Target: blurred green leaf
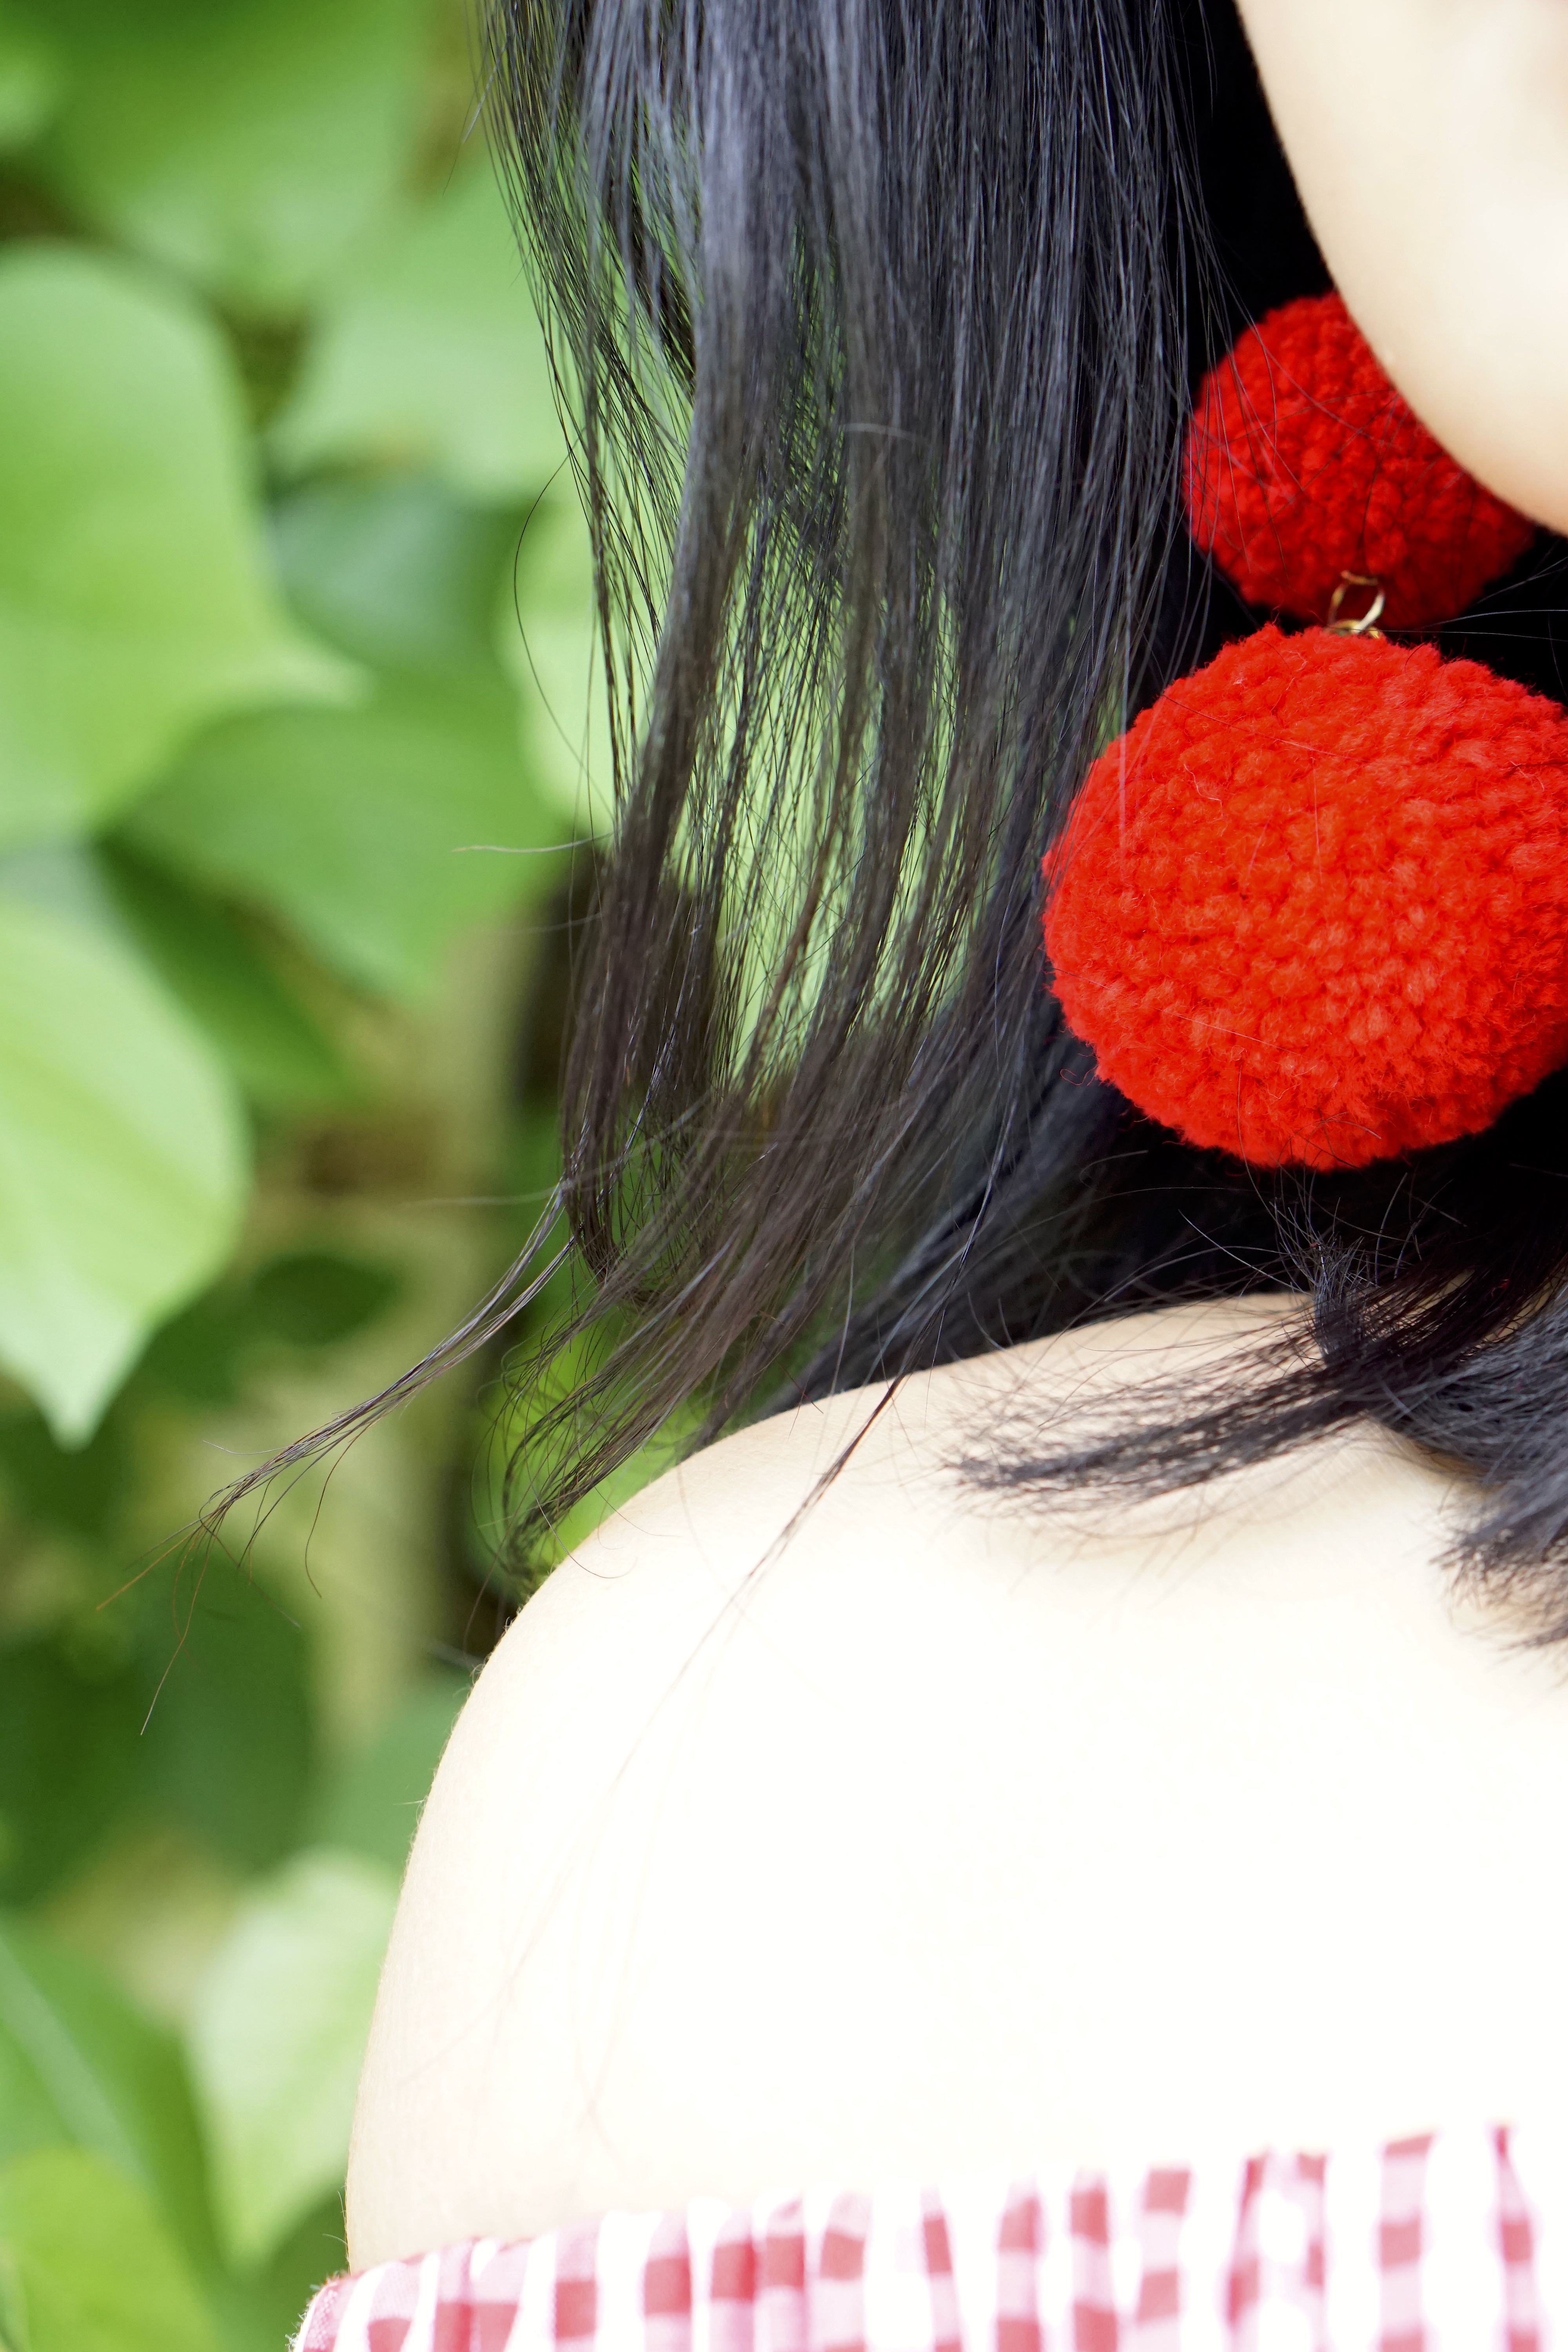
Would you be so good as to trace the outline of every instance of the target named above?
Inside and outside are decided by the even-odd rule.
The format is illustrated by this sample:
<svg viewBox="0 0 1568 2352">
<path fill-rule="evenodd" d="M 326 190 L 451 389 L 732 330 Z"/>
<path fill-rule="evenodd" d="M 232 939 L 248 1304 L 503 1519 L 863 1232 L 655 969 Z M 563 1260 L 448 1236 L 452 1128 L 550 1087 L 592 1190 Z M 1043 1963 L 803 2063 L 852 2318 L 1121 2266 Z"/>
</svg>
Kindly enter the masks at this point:
<svg viewBox="0 0 1568 2352">
<path fill-rule="evenodd" d="M 273 711 L 223 724 L 202 738 L 129 822 L 132 842 L 210 887 L 237 893 L 282 913 L 323 957 L 360 985 L 394 997 L 422 998 L 436 984 L 447 946 L 460 930 L 547 889 L 561 873 L 562 860 L 538 852 L 563 839 L 561 813 L 532 790 L 518 748 L 513 699 L 499 675 L 456 679 L 405 675 L 384 678 L 374 701 L 352 712 Z"/>
<path fill-rule="evenodd" d="M 325 2280 L 348 2269 L 342 2199 L 340 2191 L 322 2199 L 289 2233 L 262 2264 L 240 2276 L 228 2270 L 208 2288 L 224 2329 L 226 2352 L 279 2352 L 293 2340 L 310 2300 Z"/>
<path fill-rule="evenodd" d="M 10 2101 L 0 2114 L 0 2158 L 7 2161 L 34 2145 L 79 2144 L 96 2148 L 126 2173 L 138 2177 L 144 2173 L 133 2128 L 100 2078 L 93 2055 L 83 2048 L 79 2032 L 59 2012 L 47 1985 L 47 1964 L 40 1972 L 37 1951 L 15 1927 L 0 1926 L 0 2058 L 14 2084 L 25 2086 L 26 2122 Z"/>
<path fill-rule="evenodd" d="M 125 1579 L 225 1465 L 203 1440 L 238 1436 L 275 1381 L 342 1395 L 360 1354 L 330 1357 L 399 1299 L 400 1320 L 446 1313 L 445 1245 L 353 1196 L 425 1161 L 427 1084 L 447 1023 L 353 1003 L 350 988 L 426 998 L 460 931 L 558 889 L 576 820 L 593 646 L 585 543 L 566 474 L 531 515 L 563 458 L 541 333 L 479 142 L 433 198 L 416 193 L 463 102 L 461 0 L 0 0 L 0 137 L 9 235 L 0 248 L 0 1356 L 48 1406 L 48 1421 L 0 1379 L 0 1899 L 46 1900 L 71 1953 L 0 1915 L 0 2166 L 44 2157 L 44 2171 L 0 2175 L 0 2343 L 17 2352 L 192 2352 L 213 2340 L 182 2265 L 210 2300 L 225 2352 L 276 2352 L 315 2283 L 343 2262 L 339 2189 L 355 2076 L 398 1870 L 466 1681 L 432 1671 L 367 1748 L 325 1772 L 317 1723 L 382 1714 L 421 1654 L 417 1625 L 462 1603 L 462 1566 L 416 1542 L 451 1465 L 406 1432 L 347 1513 L 351 1562 L 407 1517 L 412 1610 L 356 1637 L 340 1615 L 302 1631 L 216 1553 L 202 1581 Z M 482 1048 L 449 1070 L 465 1188 L 507 1192 L 503 1101 L 519 963 L 476 956 L 468 986 L 492 993 Z M 255 1870 L 266 1870 L 205 1990 L 190 2049 L 206 2051 L 198 2126 L 186 2056 L 77 1955 L 90 1949 L 172 2016 Z M 261 1114 L 262 1187 L 242 1267 L 233 1261 L 247 1174 L 239 1088 Z M 258 434 L 270 469 L 302 467 L 262 524 Z M 242 2272 L 217 2257 L 214 2180 Z M 557 1011 L 532 1066 L 554 1073 Z M 542 995 L 565 1001 L 565 959 Z"/>
<path fill-rule="evenodd" d="M 138 1373 L 169 1395 L 198 1407 L 233 1403 L 258 1352 L 279 1346 L 323 1349 L 352 1337 L 387 1308 L 401 1293 L 401 1278 L 392 1267 L 325 1251 L 288 1252 L 263 1265 L 246 1284 L 226 1284 L 204 1296 L 156 1332 L 141 1359 Z M 5 1464 L 5 1424 L 0 1422 L 0 1465 Z"/>
<path fill-rule="evenodd" d="M 149 1386 L 166 1397 L 195 1410 L 232 1405 L 239 1398 L 252 1336 L 245 1311 L 243 1295 L 225 1286 L 200 1297 L 153 1333 L 137 1365 L 136 1384 Z"/>
<path fill-rule="evenodd" d="M 401 1291 L 399 1276 L 389 1267 L 321 1250 L 279 1255 L 258 1271 L 249 1286 L 248 1306 L 251 1326 L 259 1337 L 278 1339 L 299 1348 L 330 1347 L 350 1338 L 387 1309 Z"/>
<path fill-rule="evenodd" d="M 66 74 L 59 52 L 37 24 L 29 22 L 10 0 L 0 5 L 0 152 L 25 146 L 42 131 L 58 106 L 66 87 Z"/>
<path fill-rule="evenodd" d="M 453 1673 L 430 1681 L 408 1696 L 368 1747 L 345 1761 L 325 1788 L 313 1816 L 313 1843 L 369 1855 L 402 1873 L 418 1819 L 458 1715 L 471 1687 L 468 1677 Z"/>
<path fill-rule="evenodd" d="M 216 1553 L 209 1557 L 194 1597 L 176 1591 L 173 1607 L 150 1612 L 143 1633 L 142 1704 L 147 1723 L 142 1742 L 141 1770 L 148 1801 L 199 1835 L 227 1860 L 250 1870 L 278 1862 L 298 1837 L 316 1751 L 306 1648 L 301 1630 L 249 1576 Z"/>
<path fill-rule="evenodd" d="M 59 836 L 97 820 L 131 799 L 195 725 L 222 711 L 270 701 L 343 695 L 353 674 L 289 625 L 267 578 L 247 491 L 242 432 L 230 371 L 215 332 L 189 306 L 127 268 L 61 246 L 27 246 L 0 255 L 0 504 L 7 521 L 0 545 L 0 844 Z"/>
<path fill-rule="evenodd" d="M 141 1708 L 132 1681 L 125 1673 L 102 1681 L 79 1675 L 52 1639 L 34 1638 L 0 1650 L 0 1889 L 7 1901 L 32 1900 L 71 1872 L 90 1852 L 134 1794 L 127 1765 L 136 1762 Z"/>
<path fill-rule="evenodd" d="M 359 1855 L 318 1850 L 301 1853 L 251 1895 L 203 1984 L 189 2036 L 193 2071 L 207 2125 L 219 2221 L 235 2258 L 246 2263 L 260 2262 L 343 2172 L 358 2075 L 398 1890 L 395 1872 Z"/>
<path fill-rule="evenodd" d="M 58 2145 L 63 2137 L 58 2116 L 35 2065 L 0 2021 L 0 2164 L 34 2147 Z M 0 2318 L 0 2344 L 5 2343 L 4 2326 Z"/>
<path fill-rule="evenodd" d="M 22 2352 L 219 2352 L 213 2321 L 189 2273 L 147 2194 L 100 2157 L 83 2148 L 55 2148 L 22 2156 L 0 2172 L 0 2252 L 9 2326 L 22 2336 Z"/>
<path fill-rule="evenodd" d="M 72 85 L 43 154 L 51 184 L 89 219 L 237 304 L 273 312 L 292 310 L 318 291 L 379 224 L 408 164 L 416 131 L 428 11 L 416 0 L 33 0 L 71 67 Z"/>
<path fill-rule="evenodd" d="M 273 533 L 279 572 L 292 605 L 304 620 L 355 658 L 385 669 L 487 670 L 495 667 L 494 608 L 499 589 L 509 586 L 524 521 L 521 510 L 466 505 L 427 474 L 331 479 L 296 491 L 274 510 Z"/>
<path fill-rule="evenodd" d="M 10 2158 L 31 2146 L 68 2143 L 94 2149 L 153 2193 L 194 2262 L 206 2267 L 216 2256 L 201 2139 L 183 2053 L 175 2039 L 142 2020 L 98 1969 L 14 1923 L 0 1926 L 0 2082 L 22 2090 L 23 2102 L 0 2095 L 0 2158 Z"/>
<path fill-rule="evenodd" d="M 223 1055 L 251 1101 L 278 1111 L 341 1102 L 353 1095 L 353 1082 L 326 1035 L 278 974 L 236 915 L 120 844 L 104 852 L 104 866 L 117 903 L 155 970 Z"/>
<path fill-rule="evenodd" d="M 390 236 L 325 308 L 310 342 L 295 396 L 273 427 L 272 445 L 281 462 L 296 469 L 348 460 L 432 467 L 465 496 L 506 502 L 542 489 L 565 463 L 565 445 L 555 409 L 542 332 L 520 267 L 516 238 L 490 163 L 481 153 L 460 169 L 450 185 Z"/>
<path fill-rule="evenodd" d="M 43 907 L 0 898 L 0 1360 L 32 1391 L 62 1442 L 85 1438 L 150 1329 L 221 1264 L 232 1243 L 247 1189 L 246 1154 L 237 1106 L 226 1076 L 180 1011 L 118 941 Z"/>
<path fill-rule="evenodd" d="M 594 610 L 591 544 L 584 517 L 569 485 L 541 502 L 529 520 L 521 543 L 514 587 L 509 582 L 499 614 L 498 647 L 521 700 L 522 740 L 530 772 L 577 835 L 588 836 L 608 830 L 612 811 L 603 666 Z"/>
<path fill-rule="evenodd" d="M 41 1413 L 28 1410 L 0 1415 L 0 1472 L 10 1505 L 22 1519 L 92 1538 L 104 1537 L 122 1498 L 131 1465 L 124 1418 L 110 1412 L 86 1444 L 65 1447 L 57 1441 Z"/>
</svg>

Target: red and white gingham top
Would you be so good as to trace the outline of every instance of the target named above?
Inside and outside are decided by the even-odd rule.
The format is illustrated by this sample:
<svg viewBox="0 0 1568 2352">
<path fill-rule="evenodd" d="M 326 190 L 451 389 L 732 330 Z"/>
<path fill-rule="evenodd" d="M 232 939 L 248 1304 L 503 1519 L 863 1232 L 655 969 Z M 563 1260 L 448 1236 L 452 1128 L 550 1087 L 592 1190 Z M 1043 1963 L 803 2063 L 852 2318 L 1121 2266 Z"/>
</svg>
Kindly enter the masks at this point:
<svg viewBox="0 0 1568 2352">
<path fill-rule="evenodd" d="M 768 2197 L 747 2208 L 700 2199 L 679 2212 L 610 2214 L 513 2245 L 485 2240 L 387 2264 L 323 2287 L 305 2317 L 295 2352 L 1568 2352 L 1568 2134 L 1501 2128 L 1442 2132 L 1356 2153 L 1256 2156 L 1240 2162 L 1039 2174 L 1026 2179 L 922 2190 Z"/>
</svg>

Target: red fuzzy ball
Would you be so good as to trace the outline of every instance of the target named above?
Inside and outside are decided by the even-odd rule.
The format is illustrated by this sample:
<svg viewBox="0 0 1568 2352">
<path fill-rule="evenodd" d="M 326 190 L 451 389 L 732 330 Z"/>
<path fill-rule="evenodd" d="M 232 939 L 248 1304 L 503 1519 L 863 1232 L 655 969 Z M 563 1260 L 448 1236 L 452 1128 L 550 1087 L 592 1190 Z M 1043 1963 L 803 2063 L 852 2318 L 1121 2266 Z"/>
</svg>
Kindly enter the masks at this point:
<svg viewBox="0 0 1568 2352">
<path fill-rule="evenodd" d="M 1462 613 L 1484 586 L 1510 569 L 1534 535 L 1532 523 L 1485 490 L 1446 454 L 1390 383 L 1337 295 L 1292 301 L 1250 330 L 1204 382 L 1187 439 L 1184 488 L 1192 534 L 1251 602 L 1324 623 L 1344 573 L 1374 579 L 1385 591 L 1385 624 L 1396 629 L 1423 628 Z M 1369 600 L 1346 597 L 1346 612 L 1353 619 Z"/>
<path fill-rule="evenodd" d="M 1095 762 L 1046 872 L 1055 885 L 1044 924 L 1056 989 L 1071 1028 L 1093 1047 L 1100 1071 L 1142 1109 L 1190 1139 L 1263 1164 L 1357 1165 L 1479 1130 L 1568 1057 L 1568 714 L 1469 660 L 1441 661 L 1435 648 L 1316 632 L 1288 637 L 1270 625 L 1174 686 Z"/>
</svg>

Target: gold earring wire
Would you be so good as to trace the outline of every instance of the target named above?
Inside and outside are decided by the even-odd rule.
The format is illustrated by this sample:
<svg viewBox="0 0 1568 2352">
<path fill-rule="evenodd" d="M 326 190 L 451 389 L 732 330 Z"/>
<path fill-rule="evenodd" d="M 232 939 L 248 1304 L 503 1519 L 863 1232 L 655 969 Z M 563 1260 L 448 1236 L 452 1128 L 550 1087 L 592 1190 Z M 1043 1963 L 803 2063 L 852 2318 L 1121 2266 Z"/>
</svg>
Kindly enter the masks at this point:
<svg viewBox="0 0 1568 2352">
<path fill-rule="evenodd" d="M 1374 578 L 1344 571 L 1331 600 L 1326 625 L 1331 632 L 1352 636 L 1369 635 L 1381 638 L 1384 633 L 1375 626 L 1385 606 L 1385 593 Z M 1374 593 L 1373 602 L 1364 614 L 1353 619 L 1341 618 L 1341 611 L 1347 593 L 1352 588 L 1372 589 Z"/>
</svg>

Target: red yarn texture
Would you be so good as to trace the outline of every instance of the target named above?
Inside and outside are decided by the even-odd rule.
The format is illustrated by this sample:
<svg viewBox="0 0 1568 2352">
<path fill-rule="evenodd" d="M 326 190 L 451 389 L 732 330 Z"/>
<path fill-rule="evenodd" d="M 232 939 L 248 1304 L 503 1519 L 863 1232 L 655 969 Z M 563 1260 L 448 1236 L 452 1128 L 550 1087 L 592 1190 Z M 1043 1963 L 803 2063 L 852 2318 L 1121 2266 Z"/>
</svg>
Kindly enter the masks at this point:
<svg viewBox="0 0 1568 2352">
<path fill-rule="evenodd" d="M 1389 382 L 1336 294 L 1290 302 L 1249 331 L 1203 384 L 1187 437 L 1184 488 L 1192 534 L 1250 601 L 1323 623 L 1345 572 L 1373 577 L 1385 592 L 1384 621 L 1394 629 L 1421 628 L 1462 613 L 1484 586 L 1510 569 L 1533 537 L 1533 524 L 1486 491 L 1445 453 Z M 1366 607 L 1346 596 L 1350 618 Z"/>
<path fill-rule="evenodd" d="M 1568 716 L 1543 698 L 1470 661 L 1442 662 L 1435 649 L 1314 631 L 1288 638 L 1270 625 L 1171 688 L 1092 767 L 1062 841 L 1047 860 L 1046 944 L 1068 1024 L 1093 1047 L 1100 1071 L 1141 1108 L 1189 1139 L 1260 1163 L 1353 1166 L 1479 1130 L 1568 1057 Z"/>
</svg>

